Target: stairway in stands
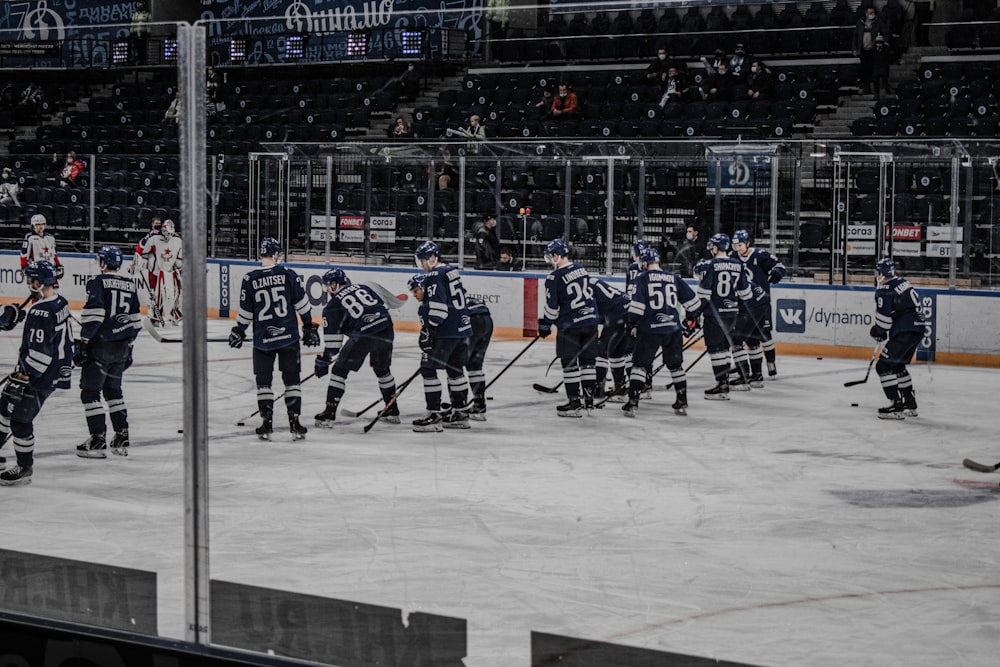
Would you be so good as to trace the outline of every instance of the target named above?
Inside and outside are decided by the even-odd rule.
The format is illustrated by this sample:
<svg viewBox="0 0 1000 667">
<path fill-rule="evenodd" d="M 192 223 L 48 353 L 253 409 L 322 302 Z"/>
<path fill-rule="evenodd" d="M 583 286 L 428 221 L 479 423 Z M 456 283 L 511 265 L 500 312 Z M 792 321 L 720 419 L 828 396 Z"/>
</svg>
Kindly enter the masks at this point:
<svg viewBox="0 0 1000 667">
<path fill-rule="evenodd" d="M 386 138 L 386 127 L 393 125 L 395 117 L 402 116 L 409 123 L 413 123 L 413 114 L 416 108 L 437 106 L 439 94 L 443 91 L 460 89 L 467 70 L 460 70 L 451 75 L 440 77 L 430 75 L 427 79 L 427 85 L 414 100 L 403 102 L 397 105 L 393 111 L 386 114 L 384 120 L 379 120 L 377 115 L 373 114 L 372 119 L 364 134 L 359 134 L 356 138 L 360 140 L 380 140 Z"/>
</svg>

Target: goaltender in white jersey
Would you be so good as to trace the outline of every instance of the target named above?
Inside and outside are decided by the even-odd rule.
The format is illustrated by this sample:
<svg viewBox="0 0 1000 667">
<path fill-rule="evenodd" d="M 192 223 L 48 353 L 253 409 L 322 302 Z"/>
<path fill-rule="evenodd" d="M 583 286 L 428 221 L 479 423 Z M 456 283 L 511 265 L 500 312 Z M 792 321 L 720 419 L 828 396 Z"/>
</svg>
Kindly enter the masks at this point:
<svg viewBox="0 0 1000 667">
<path fill-rule="evenodd" d="M 182 316 L 180 308 L 181 271 L 182 267 L 182 242 L 175 230 L 175 223 L 171 220 L 165 220 L 161 226 L 160 233 L 149 237 L 142 249 L 142 255 L 145 259 L 149 274 L 149 286 L 153 296 L 152 314 L 150 318 L 154 325 L 162 325 L 168 319 L 174 326 L 179 324 Z"/>
</svg>

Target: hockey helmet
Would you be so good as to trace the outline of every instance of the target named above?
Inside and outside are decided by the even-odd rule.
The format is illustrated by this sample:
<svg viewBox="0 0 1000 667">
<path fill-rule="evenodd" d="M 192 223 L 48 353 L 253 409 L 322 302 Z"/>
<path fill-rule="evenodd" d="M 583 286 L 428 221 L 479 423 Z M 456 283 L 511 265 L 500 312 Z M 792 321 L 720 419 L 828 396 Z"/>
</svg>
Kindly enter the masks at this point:
<svg viewBox="0 0 1000 667">
<path fill-rule="evenodd" d="M 41 225 L 43 228 L 47 225 L 47 221 L 44 215 L 39 213 L 33 214 L 30 219 L 30 227 L 34 230 L 37 226 Z"/>
<path fill-rule="evenodd" d="M 701 259 L 694 265 L 693 269 L 693 273 L 695 277 L 699 277 L 703 275 L 708 269 L 711 264 L 711 260 L 707 259 Z"/>
<path fill-rule="evenodd" d="M 727 251 L 730 246 L 730 240 L 727 234 L 721 233 L 717 233 L 712 236 L 707 244 L 710 250 L 714 248 L 720 251 Z"/>
<path fill-rule="evenodd" d="M 97 252 L 97 256 L 100 261 L 104 263 L 105 267 L 112 270 L 117 270 L 121 266 L 123 259 L 123 254 L 119 247 L 110 245 L 104 245 Z"/>
<path fill-rule="evenodd" d="M 274 257 L 282 252 L 282 247 L 278 240 L 272 237 L 265 237 L 261 239 L 259 247 L 259 257 Z"/>
<path fill-rule="evenodd" d="M 419 288 L 423 288 L 424 283 L 425 279 L 425 274 L 415 274 L 409 278 L 408 283 L 408 289 L 412 292 Z"/>
<path fill-rule="evenodd" d="M 327 286 L 333 284 L 343 286 L 350 285 L 351 281 L 343 270 L 338 268 L 327 270 L 322 277 L 322 283 Z"/>
<path fill-rule="evenodd" d="M 639 258 L 640 263 L 645 265 L 658 264 L 660 260 L 660 256 L 658 250 L 652 247 L 647 247 L 641 251 Z"/>
<path fill-rule="evenodd" d="M 43 286 L 50 286 L 56 284 L 56 270 L 53 264 L 47 260 L 30 261 L 23 270 L 24 276 L 29 283 L 36 280 Z"/>
<path fill-rule="evenodd" d="M 163 222 L 161 227 L 160 232 L 165 238 L 169 239 L 174 236 L 176 231 L 175 224 L 173 221 L 168 219 Z"/>
<path fill-rule="evenodd" d="M 564 257 L 568 257 L 569 253 L 568 245 L 564 239 L 560 238 L 556 238 L 548 243 L 544 252 L 544 257 L 547 262 L 551 263 L 554 256 Z"/>
<path fill-rule="evenodd" d="M 892 258 L 887 257 L 881 259 L 876 262 L 875 267 L 876 276 L 879 276 L 887 278 L 891 278 L 896 276 L 896 264 Z"/>
<path fill-rule="evenodd" d="M 732 238 L 732 242 L 735 243 L 750 244 L 750 233 L 745 229 L 740 229 L 735 231 Z"/>
<path fill-rule="evenodd" d="M 423 268 L 422 263 L 431 259 L 432 258 L 440 258 L 441 254 L 439 246 L 434 241 L 427 241 L 418 246 L 414 253 L 415 263 L 418 268 Z"/>
<path fill-rule="evenodd" d="M 636 239 L 632 244 L 632 256 L 635 258 L 640 258 L 643 250 L 650 247 L 648 241 L 641 239 Z"/>
</svg>

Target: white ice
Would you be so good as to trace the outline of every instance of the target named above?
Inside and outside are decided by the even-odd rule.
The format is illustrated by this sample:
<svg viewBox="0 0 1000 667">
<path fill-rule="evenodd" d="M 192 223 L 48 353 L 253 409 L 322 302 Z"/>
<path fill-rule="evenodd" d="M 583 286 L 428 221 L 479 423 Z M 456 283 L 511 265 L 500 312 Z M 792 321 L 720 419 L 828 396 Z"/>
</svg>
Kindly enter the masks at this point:
<svg viewBox="0 0 1000 667">
<path fill-rule="evenodd" d="M 844 389 L 843 382 L 864 377 L 865 360 L 779 356 L 779 379 L 724 403 L 702 400 L 712 382 L 707 358 L 691 370 L 689 417 L 673 416 L 665 372 L 657 376 L 658 392 L 629 420 L 614 403 L 581 419 L 557 418 L 554 407 L 564 396 L 533 392 L 532 383 L 557 384 L 557 368 L 544 376 L 555 349 L 551 339 L 538 343 L 489 390 L 488 421 L 465 431 L 414 434 L 407 423 L 425 409 L 419 379 L 400 398 L 405 423 L 361 431 L 368 418 L 341 419 L 333 430 L 312 428 L 304 442 L 292 442 L 279 405 L 273 442 L 263 442 L 234 422 L 256 410 L 249 349 L 209 343 L 211 575 L 214 579 L 468 618 L 469 667 L 528 665 L 531 630 L 764 665 L 994 665 L 1000 632 L 997 511 L 999 477 L 963 469 L 964 456 L 993 464 L 1000 455 L 995 435 L 998 370 L 918 364 L 911 367 L 921 415 L 900 422 L 877 420 L 875 410 L 886 403 L 874 373 L 867 384 Z M 159 580 L 159 629 L 162 636 L 184 638 L 183 568 L 182 346 L 155 342 L 143 331 L 125 384 L 132 436 L 131 456 L 85 461 L 73 453 L 87 433 L 77 387 L 51 397 L 38 421 L 35 473 L 31 486 L 2 488 L 4 548 L 157 572 Z M 357 410 L 379 396 L 372 372 L 366 367 L 350 377 L 343 406 Z M 399 333 L 393 370 L 398 381 L 417 369 L 415 335 Z M 494 341 L 487 361 L 488 380 L 524 347 L 521 341 Z M 326 383 L 314 379 L 303 384 L 305 416 L 321 411 Z M 12 360 L 18 343 L 14 333 L 0 337 L 0 346 Z M 311 372 L 313 350 L 303 350 L 303 376 Z"/>
</svg>

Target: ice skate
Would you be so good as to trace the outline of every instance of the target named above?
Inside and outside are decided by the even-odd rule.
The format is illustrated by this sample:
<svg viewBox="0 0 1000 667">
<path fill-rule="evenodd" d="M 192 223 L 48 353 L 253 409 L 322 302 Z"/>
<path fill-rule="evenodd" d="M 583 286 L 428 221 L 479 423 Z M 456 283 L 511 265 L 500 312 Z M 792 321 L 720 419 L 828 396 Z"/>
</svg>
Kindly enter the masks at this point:
<svg viewBox="0 0 1000 667">
<path fill-rule="evenodd" d="M 766 363 L 769 379 L 775 380 L 777 376 L 776 362 L 768 362 Z"/>
<path fill-rule="evenodd" d="M 677 415 L 686 416 L 688 404 L 687 399 L 687 394 L 686 390 L 678 390 L 676 396 L 676 401 L 672 404 L 672 408 Z"/>
<path fill-rule="evenodd" d="M 289 413 L 289 428 L 294 440 L 304 440 L 308 429 L 299 422 L 299 415 L 293 413 Z"/>
<path fill-rule="evenodd" d="M 887 419 L 900 420 L 904 419 L 904 413 L 905 409 L 903 399 L 896 399 L 892 404 L 878 409 L 878 418 L 883 419 Z"/>
<path fill-rule="evenodd" d="M 627 395 L 628 391 L 626 386 L 622 385 L 623 386 L 616 386 L 607 397 L 606 401 L 613 403 L 623 403 L 628 400 Z"/>
<path fill-rule="evenodd" d="M 639 400 L 639 396 L 634 394 L 629 396 L 628 401 L 622 405 L 623 414 L 627 417 L 634 418 L 637 411 Z"/>
<path fill-rule="evenodd" d="M 748 379 L 740 373 L 736 378 L 729 381 L 729 389 L 732 391 L 750 391 L 751 387 Z"/>
<path fill-rule="evenodd" d="M 32 467 L 23 467 L 16 463 L 14 466 L 0 473 L 0 485 L 6 486 L 23 485 L 30 485 L 33 472 Z"/>
<path fill-rule="evenodd" d="M 260 426 L 255 429 L 256 433 L 261 440 L 269 441 L 273 432 L 273 425 L 272 420 L 269 416 L 263 419 L 261 426 Z"/>
<path fill-rule="evenodd" d="M 442 422 L 441 412 L 429 410 L 424 416 L 413 421 L 413 431 L 418 432 L 439 432 L 443 431 Z"/>
<path fill-rule="evenodd" d="M 486 421 L 486 410 L 487 412 L 485 397 L 480 395 L 474 397 L 472 406 L 469 410 L 469 419 L 475 421 Z"/>
<path fill-rule="evenodd" d="M 728 383 L 724 380 L 722 380 L 714 387 L 705 391 L 705 400 L 729 400 L 729 394 L 730 388 Z"/>
<path fill-rule="evenodd" d="M 452 429 L 470 429 L 468 412 L 464 409 L 453 408 L 442 416 L 441 424 L 443 428 Z"/>
<path fill-rule="evenodd" d="M 115 432 L 110 444 L 111 453 L 121 456 L 128 456 L 128 448 L 130 445 L 129 433 L 127 429 L 123 429 L 123 430 Z"/>
<path fill-rule="evenodd" d="M 315 424 L 318 427 L 329 428 L 333 428 L 336 417 L 338 403 L 326 403 L 324 410 L 314 416 Z"/>
<path fill-rule="evenodd" d="M 751 388 L 764 388 L 764 379 L 762 373 L 757 373 L 752 375 L 749 379 L 749 384 Z"/>
<path fill-rule="evenodd" d="M 102 459 L 106 458 L 107 452 L 106 438 L 104 434 L 91 434 L 87 440 L 76 448 L 78 457 L 87 458 Z"/>
<path fill-rule="evenodd" d="M 581 413 L 583 406 L 579 398 L 575 397 L 569 399 L 567 403 L 557 406 L 557 414 L 561 417 L 573 417 L 578 418 L 582 416 Z"/>
<path fill-rule="evenodd" d="M 397 404 L 394 402 L 384 410 L 384 414 L 381 415 L 380 420 L 387 423 L 394 424 L 401 424 L 399 408 Z"/>
<path fill-rule="evenodd" d="M 918 417 L 917 403 L 915 399 L 915 394 L 911 391 L 904 396 L 903 399 L 904 415 L 910 417 Z"/>
</svg>

